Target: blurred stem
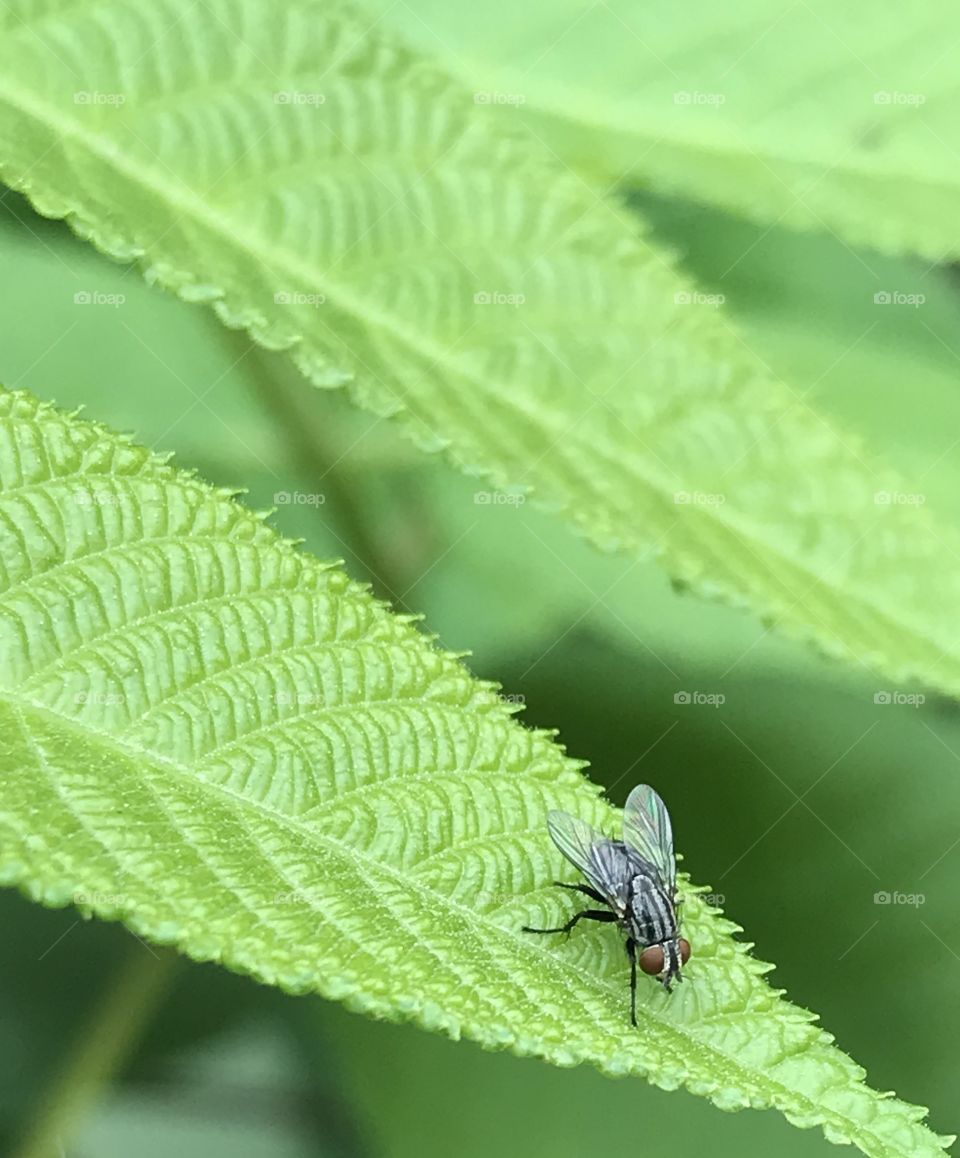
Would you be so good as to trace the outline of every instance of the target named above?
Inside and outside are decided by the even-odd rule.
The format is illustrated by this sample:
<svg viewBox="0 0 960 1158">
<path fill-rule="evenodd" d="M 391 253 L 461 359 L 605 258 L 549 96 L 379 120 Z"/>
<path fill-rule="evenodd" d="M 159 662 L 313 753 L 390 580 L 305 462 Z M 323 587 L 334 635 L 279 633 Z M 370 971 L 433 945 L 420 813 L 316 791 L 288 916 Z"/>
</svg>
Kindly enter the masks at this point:
<svg viewBox="0 0 960 1158">
<path fill-rule="evenodd" d="M 378 596 L 391 602 L 396 609 L 404 610 L 405 585 L 397 564 L 381 546 L 371 529 L 362 506 L 355 499 L 353 489 L 345 483 L 342 471 L 337 469 L 339 459 L 309 402 L 313 388 L 303 377 L 294 382 L 288 368 L 277 364 L 279 359 L 252 342 L 245 332 L 228 329 L 217 323 L 219 329 L 226 335 L 235 364 L 241 361 L 256 394 L 286 439 L 294 468 L 301 477 L 321 483 L 332 500 L 330 505 L 342 533 L 341 541 L 365 570 Z"/>
<path fill-rule="evenodd" d="M 367 1123 L 345 1089 L 342 1079 L 342 1067 L 337 1046 L 330 1040 L 316 1011 L 321 1002 L 315 996 L 302 1001 L 287 994 L 271 994 L 278 1018 L 297 1056 L 299 1073 L 303 1084 L 300 1104 L 304 1119 L 317 1141 L 322 1141 L 329 1158 L 368 1158 L 376 1152 Z"/>
<path fill-rule="evenodd" d="M 177 955 L 169 950 L 156 951 L 142 945 L 134 945 L 109 982 L 104 993 L 39 1107 L 34 1122 L 12 1158 L 61 1158 L 66 1152 L 66 1142 L 105 1087 L 122 1067 L 163 996 L 178 961 Z"/>
</svg>

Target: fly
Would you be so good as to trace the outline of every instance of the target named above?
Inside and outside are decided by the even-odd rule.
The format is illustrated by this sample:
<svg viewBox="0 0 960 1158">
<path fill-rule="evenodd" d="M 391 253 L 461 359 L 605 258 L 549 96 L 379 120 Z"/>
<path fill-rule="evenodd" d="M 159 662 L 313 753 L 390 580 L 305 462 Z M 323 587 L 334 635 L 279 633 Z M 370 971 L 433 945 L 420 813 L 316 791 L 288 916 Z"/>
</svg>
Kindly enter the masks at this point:
<svg viewBox="0 0 960 1158">
<path fill-rule="evenodd" d="M 579 818 L 555 809 L 547 814 L 547 830 L 560 852 L 585 876 L 589 884 L 554 882 L 557 886 L 580 892 L 607 908 L 587 909 L 575 914 L 564 926 L 548 929 L 523 928 L 530 933 L 568 933 L 581 919 L 616 923 L 626 935 L 626 952 L 631 965 L 631 1023 L 636 1026 L 636 985 L 637 963 L 645 974 L 657 977 L 669 993 L 674 980 L 683 981 L 681 970 L 691 955 L 690 943 L 679 935 L 678 907 L 681 903 L 676 894 L 676 866 L 670 817 L 660 796 L 647 784 L 633 788 L 624 807 L 622 840 L 610 839 Z"/>
</svg>

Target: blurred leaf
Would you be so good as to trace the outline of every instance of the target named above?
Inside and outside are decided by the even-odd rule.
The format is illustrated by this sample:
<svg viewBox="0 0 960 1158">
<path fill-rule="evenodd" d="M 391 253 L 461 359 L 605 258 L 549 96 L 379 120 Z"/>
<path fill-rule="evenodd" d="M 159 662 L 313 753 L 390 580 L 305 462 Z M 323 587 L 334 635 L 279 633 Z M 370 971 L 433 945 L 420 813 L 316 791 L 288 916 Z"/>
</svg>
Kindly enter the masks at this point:
<svg viewBox="0 0 960 1158">
<path fill-rule="evenodd" d="M 700 284 L 725 296 L 728 309 L 756 353 L 823 413 L 856 433 L 908 477 L 955 527 L 959 522 L 954 498 L 960 483 L 960 446 L 954 432 L 960 421 L 960 281 L 953 270 L 915 259 L 886 257 L 847 246 L 835 238 L 801 236 L 780 228 L 759 227 L 689 203 L 646 196 L 633 199 L 637 208 Z M 892 294 L 915 296 L 916 304 L 896 304 Z"/>
<path fill-rule="evenodd" d="M 274 522 L 284 535 L 303 538 L 313 554 L 344 557 L 351 573 L 367 574 L 367 561 L 360 557 L 325 477 L 335 470 L 352 493 L 396 574 L 408 577 L 397 589 L 451 650 L 470 650 L 475 669 L 494 675 L 503 659 L 525 652 L 534 660 L 573 622 L 595 623 L 632 642 L 638 636 L 661 655 L 685 655 L 709 648 L 736 654 L 755 642 L 760 631 L 753 616 L 716 604 L 686 600 L 670 592 L 661 568 L 622 555 L 598 552 L 519 493 L 491 493 L 435 456 L 423 457 L 388 424 L 353 408 L 339 391 L 302 392 L 311 429 L 324 433 L 326 458 L 308 473 L 297 471 L 275 417 L 251 391 L 251 358 L 216 340 L 216 329 L 186 304 L 161 294 L 125 269 L 103 260 L 59 223 L 40 218 L 11 193 L 6 218 L 0 217 L 0 238 L 10 279 L 17 284 L 0 348 L 0 378 L 68 408 L 82 406 L 88 416 L 134 433 L 139 441 L 160 450 L 175 449 L 180 460 L 223 486 L 242 478 L 254 508 L 276 507 Z M 72 295 L 92 287 L 106 295 L 124 295 L 122 307 L 101 309 L 75 306 Z M 279 386 L 286 372 L 279 354 L 259 373 Z M 750 653 L 757 662 L 778 651 L 782 641 L 774 634 Z M 324 503 L 285 502 L 319 496 Z M 190 381 L 191 358 L 197 367 L 196 383 Z"/>
<path fill-rule="evenodd" d="M 640 1028 L 627 1022 L 622 953 L 603 929 L 551 950 L 517 931 L 523 921 L 555 918 L 565 903 L 549 885 L 562 868 L 541 827 L 547 807 L 566 807 L 605 829 L 617 819 L 547 733 L 522 730 L 498 696 L 344 576 L 296 551 L 233 501 L 107 431 L 19 395 L 3 393 L 3 513 L 7 539 L 3 710 L 7 718 L 0 878 L 50 906 L 71 903 L 202 960 L 214 960 L 294 992 L 316 991 L 374 1015 L 415 1020 L 427 1027 L 566 1065 L 588 1060 L 609 1074 L 638 1074 L 667 1089 L 682 1085 L 726 1108 L 776 1106 L 795 1125 L 821 1124 L 830 1139 L 852 1141 L 870 1156 L 935 1155 L 943 1142 L 920 1124 L 924 1111 L 869 1091 L 857 1066 L 760 978 L 766 968 L 731 939 L 736 930 L 686 884 L 684 921 L 697 955 L 684 991 L 670 995 L 652 983 L 639 995 Z"/>
<path fill-rule="evenodd" d="M 473 649 L 478 666 L 494 673 L 498 659 L 543 638 L 553 623 L 576 607 L 583 587 L 569 572 L 558 571 L 550 551 L 567 546 L 596 567 L 622 571 L 629 562 L 596 554 L 552 519 L 524 508 L 553 546 L 536 556 L 538 541 L 524 530 L 520 541 L 509 537 L 513 505 L 475 503 L 478 487 L 436 456 L 424 457 L 389 424 L 358 410 L 338 391 L 302 391 L 301 407 L 308 412 L 310 430 L 324 433 L 324 459 L 318 446 L 313 470 L 303 472 L 292 462 L 283 427 L 250 387 L 257 374 L 278 388 L 290 372 L 278 354 L 261 367 L 222 340 L 216 325 L 184 303 L 164 294 L 99 256 L 61 224 L 37 216 L 11 193 L 0 221 L 0 242 L 9 278 L 19 288 L 8 309 L 0 353 L 0 379 L 67 408 L 82 407 L 87 416 L 134 433 L 138 441 L 160 450 L 175 449 L 179 460 L 224 486 L 242 477 L 251 507 L 276 507 L 274 522 L 287 537 L 302 537 L 314 555 L 345 558 L 352 574 L 369 575 L 369 561 L 360 555 L 329 477 L 337 473 L 392 564 L 391 575 L 403 577 L 394 594 L 426 614 L 432 629 L 453 650 Z M 117 308 L 77 307 L 72 297 L 92 287 L 103 295 L 124 296 Z M 512 583 L 519 565 L 531 574 L 530 588 Z"/>
<path fill-rule="evenodd" d="M 103 977 L 111 971 L 111 957 L 120 957 L 129 947 L 120 929 L 105 927 L 96 935 L 76 912 L 52 913 L 24 903 L 21 898 L 5 891 L 0 892 L 0 919 L 4 933 L 0 955 L 0 1023 L 4 1027 L 0 1049 L 0 1152 L 12 1155 L 14 1140 L 24 1132 L 26 1118 L 34 1113 L 40 1092 L 60 1063 L 67 1042 L 74 1040 L 85 1026 L 91 1001 L 103 991 Z M 70 968 L 64 967 L 64 953 Z"/>
<path fill-rule="evenodd" d="M 69 1155 L 179 1154 L 184 1158 L 213 1155 L 216 1146 L 239 1145 L 245 1158 L 272 1140 L 278 1154 L 285 1145 L 299 1155 L 350 1156 L 366 1153 L 351 1137 L 351 1114 L 335 1087 L 336 1068 L 329 1059 L 308 1074 L 292 1047 L 287 1021 L 277 1014 L 293 1000 L 221 969 L 182 962 L 131 1058 L 114 1077 L 116 1083 L 67 1149 Z M 74 909 L 56 911 L 30 904 L 11 890 L 1 890 L 0 914 L 4 935 L 0 959 L 0 1021 L 5 1029 L 0 1054 L 0 1151 L 10 1155 L 29 1118 L 38 1114 L 38 1098 L 62 1065 L 64 1051 L 88 1030 L 94 1005 L 116 984 L 117 964 L 132 948 L 120 926 L 81 919 Z M 315 1033 L 318 1056 L 323 1045 Z"/>
<path fill-rule="evenodd" d="M 611 1082 L 587 1067 L 567 1069 L 534 1065 L 531 1061 L 463 1046 L 404 1027 L 362 1020 L 331 1005 L 310 1011 L 309 1024 L 336 1042 L 339 1073 L 369 1128 L 383 1158 L 485 1158 L 492 1153 L 538 1158 L 577 1158 L 609 1150 L 636 1151 L 663 1149 L 683 1155 L 707 1152 L 714 1158 L 742 1158 L 746 1155 L 775 1154 L 780 1158 L 830 1158 L 837 1153 L 818 1132 L 795 1130 L 772 1112 L 716 1115 L 707 1104 L 682 1090 L 670 1094 L 634 1083 Z M 438 1107 L 455 1107 L 455 1112 L 443 1113 L 442 1128 L 438 1126 Z"/>
<path fill-rule="evenodd" d="M 317 385 L 349 385 L 354 399 L 379 414 L 394 414 L 422 447 L 447 449 L 459 466 L 492 480 L 491 500 L 510 483 L 563 512 L 593 541 L 660 558 L 675 580 L 697 593 L 748 606 L 780 629 L 838 656 L 953 691 L 960 689 L 960 570 L 944 563 L 960 556 L 960 537 L 910 501 L 914 490 L 770 375 L 702 295 L 677 275 L 655 243 L 638 237 L 631 221 L 527 139 L 504 131 L 490 110 L 347 8 L 303 2 L 277 10 L 260 0 L 241 3 L 245 35 L 257 34 L 257 54 L 237 54 L 232 26 L 207 8 L 181 4 L 158 42 L 135 5 L 115 0 L 51 13 L 29 2 L 5 13 L 7 63 L 0 93 L 4 172 L 46 214 L 62 216 L 114 256 L 141 261 L 149 277 L 193 300 L 212 301 L 223 320 L 290 354 Z M 132 71 L 119 65 L 132 52 L 152 63 Z M 64 61 L 66 41 L 83 49 Z"/>
<path fill-rule="evenodd" d="M 82 406 L 94 416 L 121 429 L 135 431 L 158 449 L 173 448 L 216 476 L 243 477 L 283 459 L 284 447 L 245 388 L 245 362 L 210 339 L 215 332 L 209 319 L 144 282 L 135 269 L 108 261 L 74 236 L 61 222 L 51 222 L 35 214 L 26 202 L 9 191 L 0 202 L 0 240 L 6 285 L 16 287 L 4 303 L 0 382 L 36 392 L 55 382 L 60 406 Z"/>
<path fill-rule="evenodd" d="M 335 1130 L 344 1120 L 344 1108 L 327 1092 L 308 1082 L 282 1024 L 262 1018 L 247 1018 L 217 1039 L 186 1052 L 165 1066 L 162 1081 L 130 1083 L 112 1093 L 77 1137 L 75 1150 L 102 1158 L 166 1158 L 173 1153 L 182 1158 L 351 1158 L 367 1153 L 353 1138 L 339 1139 Z M 312 1129 L 313 1121 L 323 1118 L 324 1129 Z"/>
<path fill-rule="evenodd" d="M 582 168 L 704 202 L 763 221 L 807 230 L 834 231 L 847 241 L 892 252 L 914 251 L 938 261 L 959 255 L 954 210 L 960 188 L 960 115 L 954 47 L 960 36 L 957 8 L 946 0 L 921 0 L 907 8 L 883 9 L 865 0 L 838 6 L 823 0 L 739 0 L 733 5 L 615 0 L 589 6 L 578 0 L 561 0 L 535 9 L 501 1 L 476 8 L 434 0 L 364 0 L 367 7 L 447 64 L 507 117 L 527 123 L 563 157 Z"/>
</svg>

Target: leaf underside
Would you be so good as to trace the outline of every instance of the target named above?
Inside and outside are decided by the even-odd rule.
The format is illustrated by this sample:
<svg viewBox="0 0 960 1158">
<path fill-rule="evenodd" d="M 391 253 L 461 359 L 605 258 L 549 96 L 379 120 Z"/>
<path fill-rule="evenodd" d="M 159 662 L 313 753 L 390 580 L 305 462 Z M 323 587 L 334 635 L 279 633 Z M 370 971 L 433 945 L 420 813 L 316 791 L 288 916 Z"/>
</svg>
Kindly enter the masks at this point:
<svg viewBox="0 0 960 1158">
<path fill-rule="evenodd" d="M 755 610 L 765 623 L 898 681 L 917 679 L 951 692 L 960 691 L 959 538 L 922 505 L 875 500 L 923 490 L 887 470 L 774 376 L 625 214 L 527 137 L 506 132 L 498 115 L 348 6 L 296 0 L 279 8 L 265 0 L 42 3 L 23 0 L 0 10 L 0 172 L 45 214 L 63 217 L 105 252 L 142 263 L 148 277 L 190 299 L 212 303 L 222 318 L 270 347 L 284 348 L 316 385 L 348 387 L 359 405 L 397 418 L 407 435 L 498 485 L 522 486 L 601 545 L 659 557 L 678 585 Z"/>
<path fill-rule="evenodd" d="M 213 960 L 295 993 L 317 992 L 365 1011 L 566 1065 L 589 1061 L 608 1074 L 638 1074 L 666 1089 L 684 1085 L 725 1108 L 776 1106 L 790 1119 L 883 1158 L 940 1154 L 940 1141 L 921 1122 L 924 1111 L 868 1090 L 861 1071 L 802 1010 L 788 1005 L 761 977 L 767 969 L 731 937 L 738 930 L 685 884 L 685 932 L 695 949 L 685 982 L 671 996 L 646 979 L 639 994 L 640 1026 L 629 1027 L 626 959 L 614 930 L 604 927 L 549 946 L 520 932 L 524 923 L 556 922 L 572 903 L 549 883 L 566 871 L 545 832 L 545 811 L 562 807 L 611 832 L 617 818 L 549 734 L 523 729 L 496 692 L 343 574 L 305 555 L 232 499 L 116 435 L 19 394 L 0 393 L 0 880 L 51 906 L 71 903 L 199 960 Z"/>
<path fill-rule="evenodd" d="M 564 0 L 532 8 L 497 0 L 479 10 L 427 0 L 395 5 L 386 0 L 363 0 L 364 6 L 443 60 L 512 118 L 527 120 L 565 160 L 602 173 L 606 182 L 620 178 L 694 199 L 767 223 L 834 233 L 848 242 L 891 252 L 915 252 L 935 261 L 954 260 L 960 251 L 954 220 L 960 188 L 960 99 L 954 49 L 960 33 L 956 7 L 947 0 L 921 0 L 892 14 L 865 0 L 836 5 L 826 0 L 742 0 L 723 6 L 700 0 L 679 7 L 664 0 L 614 0 L 587 8 L 576 0 Z"/>
</svg>

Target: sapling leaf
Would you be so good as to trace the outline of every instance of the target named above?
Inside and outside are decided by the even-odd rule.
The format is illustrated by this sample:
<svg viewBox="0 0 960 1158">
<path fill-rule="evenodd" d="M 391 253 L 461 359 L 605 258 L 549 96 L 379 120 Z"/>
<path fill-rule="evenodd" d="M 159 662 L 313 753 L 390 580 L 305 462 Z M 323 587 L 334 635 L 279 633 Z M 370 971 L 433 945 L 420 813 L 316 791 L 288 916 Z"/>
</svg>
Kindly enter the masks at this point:
<svg viewBox="0 0 960 1158">
<path fill-rule="evenodd" d="M 642 1076 L 667 1090 L 683 1085 L 724 1108 L 775 1106 L 797 1125 L 813 1125 L 877 1158 L 938 1156 L 942 1142 L 921 1123 L 924 1111 L 868 1089 L 862 1070 L 762 977 L 768 968 L 733 938 L 739 928 L 706 903 L 702 891 L 684 880 L 684 932 L 695 948 L 682 986 L 670 996 L 652 979 L 638 995 L 638 1028 L 630 1028 L 626 957 L 609 925 L 548 946 L 522 932 L 522 925 L 555 922 L 571 901 L 550 885 L 565 869 L 543 823 L 548 809 L 563 808 L 610 832 L 618 817 L 549 733 L 522 728 L 499 693 L 345 575 L 278 537 L 261 516 L 127 439 L 20 393 L 2 392 L 0 413 L 0 881 L 49 906 L 72 904 L 198 960 L 213 961 L 294 993 L 320 993 L 376 1017 L 396 1019 L 563 1065 L 589 1062 L 609 1074 Z"/>
<path fill-rule="evenodd" d="M 0 175 L 27 193 L 40 212 L 64 218 L 111 256 L 141 262 L 147 277 L 194 301 L 211 302 L 224 321 L 289 354 L 318 387 L 346 386 L 357 404 L 396 420 L 424 449 L 443 450 L 465 471 L 485 477 L 487 494 L 511 483 L 560 513 L 596 543 L 659 559 L 682 590 L 748 607 L 762 622 L 901 683 L 916 679 L 952 693 L 960 692 L 960 537 L 926 506 L 922 475 L 905 481 L 818 413 L 805 395 L 778 379 L 723 319 L 723 302 L 686 281 L 631 215 L 564 165 L 541 142 L 506 129 L 498 109 L 408 49 L 372 15 L 335 1 L 171 0 L 153 8 L 130 0 L 82 0 L 62 6 L 24 0 L 0 9 Z"/>
<path fill-rule="evenodd" d="M 523 120 L 564 159 L 603 178 L 688 197 L 769 224 L 834 234 L 846 242 L 889 252 L 918 252 L 933 261 L 955 260 L 959 253 L 954 208 L 960 188 L 960 104 L 951 54 L 943 48 L 960 38 L 960 20 L 950 0 L 921 0 L 887 21 L 869 0 L 850 0 L 840 8 L 826 0 L 742 0 L 723 6 L 696 0 L 679 7 L 666 0 L 615 0 L 587 8 L 575 0 L 532 7 L 496 0 L 480 9 L 430 0 L 391 5 L 390 0 L 363 0 L 364 7 L 432 54 L 512 121 Z M 927 288 L 923 266 L 904 284 L 875 287 L 907 293 Z"/>
</svg>

